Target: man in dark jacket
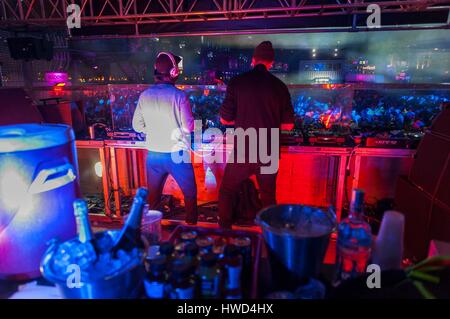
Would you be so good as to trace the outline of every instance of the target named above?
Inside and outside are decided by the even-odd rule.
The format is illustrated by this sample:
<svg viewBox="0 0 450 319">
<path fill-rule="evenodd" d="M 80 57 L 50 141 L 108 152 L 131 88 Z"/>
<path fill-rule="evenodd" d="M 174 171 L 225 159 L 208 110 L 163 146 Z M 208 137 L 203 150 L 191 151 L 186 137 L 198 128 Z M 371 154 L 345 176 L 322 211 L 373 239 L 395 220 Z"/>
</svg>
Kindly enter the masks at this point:
<svg viewBox="0 0 450 319">
<path fill-rule="evenodd" d="M 226 125 L 234 125 L 236 136 L 238 131 L 247 133 L 245 139 L 245 156 L 240 156 L 238 149 L 242 147 L 237 136 L 234 141 L 234 151 L 232 155 L 232 162 L 228 161 L 224 174 L 219 193 L 219 225 L 224 228 L 231 228 L 233 221 L 233 199 L 240 187 L 241 183 L 254 174 L 258 180 L 261 203 L 265 207 L 276 204 L 276 181 L 278 166 L 279 142 L 279 130 L 293 130 L 294 114 L 289 91 L 286 85 L 268 71 L 273 65 L 275 54 L 271 42 L 266 41 L 258 45 L 254 52 L 252 63 L 252 70 L 232 79 L 228 85 L 226 97 L 220 110 L 221 122 Z M 261 158 L 261 148 L 270 153 L 277 154 L 275 171 L 268 170 L 264 171 L 268 163 Z M 251 130 L 257 130 L 256 152 L 259 156 L 255 162 L 251 146 Z M 266 142 L 265 147 L 261 146 Z M 265 130 L 265 134 L 260 133 Z"/>
</svg>

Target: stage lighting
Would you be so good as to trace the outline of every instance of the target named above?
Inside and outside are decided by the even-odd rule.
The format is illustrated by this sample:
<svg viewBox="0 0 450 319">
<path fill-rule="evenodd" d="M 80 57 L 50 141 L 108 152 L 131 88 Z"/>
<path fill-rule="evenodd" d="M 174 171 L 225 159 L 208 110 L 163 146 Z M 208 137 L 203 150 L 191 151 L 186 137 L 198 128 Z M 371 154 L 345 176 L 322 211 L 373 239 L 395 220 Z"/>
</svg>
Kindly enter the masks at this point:
<svg viewBox="0 0 450 319">
<path fill-rule="evenodd" d="M 94 166 L 95 173 L 100 179 L 103 175 L 102 169 L 103 171 L 102 163 L 100 162 L 96 162 Z"/>
</svg>

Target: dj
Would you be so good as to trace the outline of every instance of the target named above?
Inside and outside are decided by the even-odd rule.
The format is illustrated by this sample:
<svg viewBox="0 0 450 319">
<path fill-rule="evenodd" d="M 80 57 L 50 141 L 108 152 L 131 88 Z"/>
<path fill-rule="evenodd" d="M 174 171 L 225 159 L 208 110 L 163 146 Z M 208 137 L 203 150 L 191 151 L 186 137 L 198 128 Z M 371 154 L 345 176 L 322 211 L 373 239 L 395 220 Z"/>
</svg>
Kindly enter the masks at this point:
<svg viewBox="0 0 450 319">
<path fill-rule="evenodd" d="M 147 177 L 149 192 L 149 203 L 150 209 L 155 209 L 159 206 L 164 185 L 169 173 L 173 177 L 183 192 L 186 212 L 186 223 L 193 225 L 197 223 L 197 188 L 192 164 L 188 162 L 176 163 L 172 158 L 178 157 L 174 153 L 190 152 L 190 134 L 194 128 L 194 120 L 188 98 L 185 94 L 174 85 L 178 78 L 180 73 L 178 65 L 182 58 L 167 52 L 161 52 L 157 57 L 154 68 L 155 84 L 140 95 L 138 103 L 133 119 L 133 127 L 135 131 L 145 133 L 148 152 L 147 159 Z"/>
<path fill-rule="evenodd" d="M 220 109 L 221 122 L 226 125 L 234 125 L 235 129 L 240 129 L 246 131 L 255 129 L 260 131 L 264 130 L 268 132 L 265 136 L 258 136 L 256 144 L 261 149 L 261 144 L 272 145 L 271 141 L 275 139 L 279 148 L 279 129 L 292 130 L 294 126 L 294 112 L 289 91 L 286 85 L 268 71 L 273 66 L 275 54 L 271 42 L 265 41 L 256 47 L 252 61 L 252 70 L 234 78 L 229 82 L 225 99 Z M 260 157 L 255 163 L 250 160 L 248 145 L 246 147 L 244 162 L 234 159 L 233 163 L 227 162 L 219 193 L 219 225 L 224 228 L 230 228 L 234 221 L 233 210 L 233 201 L 243 182 L 255 174 L 259 185 L 259 193 L 262 206 L 265 207 L 276 204 L 276 181 L 278 166 L 277 162 L 275 172 L 264 173 L 266 167 Z M 239 158 L 239 148 L 235 139 L 234 156 Z M 278 136 L 270 136 L 273 130 L 278 131 Z"/>
</svg>

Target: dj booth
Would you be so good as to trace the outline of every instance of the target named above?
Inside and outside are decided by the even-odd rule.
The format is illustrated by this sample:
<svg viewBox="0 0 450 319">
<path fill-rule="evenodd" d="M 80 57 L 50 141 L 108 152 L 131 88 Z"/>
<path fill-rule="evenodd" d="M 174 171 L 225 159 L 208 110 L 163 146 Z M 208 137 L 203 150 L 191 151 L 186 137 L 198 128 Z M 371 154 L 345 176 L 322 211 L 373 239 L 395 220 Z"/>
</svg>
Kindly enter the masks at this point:
<svg viewBox="0 0 450 319">
<path fill-rule="evenodd" d="M 303 179 L 307 179 L 314 175 L 318 180 L 312 182 L 322 198 L 322 203 L 316 201 L 317 206 L 335 205 L 338 220 L 341 216 L 347 189 L 359 187 L 361 180 L 367 180 L 362 171 L 370 173 L 377 169 L 366 159 L 381 159 L 391 174 L 391 181 L 395 181 L 396 176 L 400 173 L 407 174 L 416 151 L 409 149 L 395 149 L 303 146 L 282 146 L 281 151 L 281 158 L 277 185 L 277 202 L 282 203 L 304 203 L 302 199 L 309 201 L 316 194 L 310 193 L 305 198 L 305 193 L 310 192 Z M 79 154 L 85 149 L 97 150 L 101 162 L 103 193 L 106 215 L 113 218 L 120 218 L 123 213 L 121 209 L 122 192 L 133 194 L 138 187 L 145 185 L 145 142 L 108 140 L 101 141 L 77 140 L 76 144 Z M 200 164 L 194 161 L 194 169 L 197 181 L 199 201 L 216 201 L 218 189 L 223 172 L 224 164 L 210 168 L 216 178 L 216 182 L 213 185 L 200 176 L 205 174 L 205 166 L 214 164 Z M 165 192 L 173 192 L 177 196 L 182 197 L 173 180 L 169 180 L 166 186 Z M 331 183 L 325 182 L 327 187 L 317 187 L 324 172 L 329 176 L 323 177 L 327 180 L 330 175 Z M 380 185 L 379 187 L 387 190 L 393 198 L 395 183 L 391 185 Z M 196 150 L 197 154 L 211 151 L 207 144 L 204 149 Z M 214 151 L 221 152 L 226 152 L 225 147 Z M 326 161 L 329 165 L 324 169 L 323 165 Z M 83 192 L 83 183 L 80 184 Z M 396 159 L 402 159 L 399 163 Z M 329 172 L 325 171 L 331 168 Z"/>
</svg>

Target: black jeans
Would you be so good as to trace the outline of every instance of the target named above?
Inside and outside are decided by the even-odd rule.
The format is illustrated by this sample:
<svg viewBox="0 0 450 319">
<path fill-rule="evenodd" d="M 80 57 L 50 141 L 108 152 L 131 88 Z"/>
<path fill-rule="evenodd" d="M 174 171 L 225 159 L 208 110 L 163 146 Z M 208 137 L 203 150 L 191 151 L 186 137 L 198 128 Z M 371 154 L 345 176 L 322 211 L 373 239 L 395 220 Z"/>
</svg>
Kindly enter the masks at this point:
<svg viewBox="0 0 450 319">
<path fill-rule="evenodd" d="M 259 190 L 260 198 L 263 208 L 276 204 L 276 183 L 277 173 L 271 174 L 261 174 L 260 171 L 261 164 L 243 163 L 228 163 L 225 168 L 224 174 L 219 191 L 219 226 L 226 228 L 230 228 L 233 222 L 233 200 L 239 189 L 242 182 L 251 176 L 255 174 L 259 185 Z"/>
<path fill-rule="evenodd" d="M 186 222 L 191 223 L 196 223 L 198 218 L 197 213 L 197 189 L 193 167 L 191 163 L 174 163 L 170 153 L 149 152 L 147 156 L 147 180 L 149 191 L 149 203 L 150 209 L 157 209 L 160 203 L 163 189 L 167 178 L 169 174 L 173 177 L 183 192 L 185 204 L 186 218 Z"/>
</svg>

